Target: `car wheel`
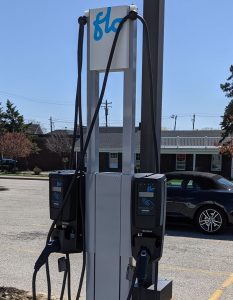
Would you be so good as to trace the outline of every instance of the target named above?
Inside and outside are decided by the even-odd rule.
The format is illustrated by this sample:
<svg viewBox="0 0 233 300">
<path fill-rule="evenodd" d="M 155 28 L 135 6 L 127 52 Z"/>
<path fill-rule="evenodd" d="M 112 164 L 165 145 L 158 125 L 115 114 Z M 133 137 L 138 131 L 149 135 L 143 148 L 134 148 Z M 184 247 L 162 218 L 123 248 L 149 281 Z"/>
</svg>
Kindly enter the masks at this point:
<svg viewBox="0 0 233 300">
<path fill-rule="evenodd" d="M 226 225 L 227 221 L 225 213 L 220 209 L 218 207 L 211 206 L 207 207 L 200 208 L 195 217 L 195 222 L 198 229 L 205 233 L 210 234 L 214 234 L 223 231 Z"/>
</svg>

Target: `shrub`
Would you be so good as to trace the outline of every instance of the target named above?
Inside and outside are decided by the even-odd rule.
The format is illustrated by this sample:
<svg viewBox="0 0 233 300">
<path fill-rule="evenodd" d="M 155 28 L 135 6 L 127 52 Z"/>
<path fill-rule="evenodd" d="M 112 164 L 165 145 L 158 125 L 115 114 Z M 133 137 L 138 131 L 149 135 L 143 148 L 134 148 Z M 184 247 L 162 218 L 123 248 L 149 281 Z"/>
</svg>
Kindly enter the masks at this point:
<svg viewBox="0 0 233 300">
<path fill-rule="evenodd" d="M 41 175 L 39 174 L 43 171 L 38 167 L 35 167 L 33 170 L 34 174 L 37 175 Z"/>
</svg>

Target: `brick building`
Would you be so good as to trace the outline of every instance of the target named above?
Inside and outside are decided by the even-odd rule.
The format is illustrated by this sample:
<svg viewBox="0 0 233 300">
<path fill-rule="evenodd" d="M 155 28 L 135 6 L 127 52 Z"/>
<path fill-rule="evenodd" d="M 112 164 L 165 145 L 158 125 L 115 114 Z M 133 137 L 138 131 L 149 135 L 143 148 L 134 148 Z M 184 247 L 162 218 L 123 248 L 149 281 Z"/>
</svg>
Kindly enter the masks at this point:
<svg viewBox="0 0 233 300">
<path fill-rule="evenodd" d="M 233 177 L 232 157 L 228 155 L 219 155 L 219 151 L 217 145 L 221 136 L 221 130 L 198 130 L 192 131 L 190 130 L 174 131 L 167 130 L 162 132 L 161 143 L 161 173 L 178 170 L 196 170 L 216 173 L 228 178 Z M 115 171 L 113 172 L 121 171 L 122 165 L 122 127 L 101 127 L 99 135 L 100 167 L 100 171 Z M 136 171 L 140 172 L 140 131 L 136 128 L 135 135 L 135 161 Z M 79 152 L 79 146 L 77 142 L 76 151 Z"/>
</svg>

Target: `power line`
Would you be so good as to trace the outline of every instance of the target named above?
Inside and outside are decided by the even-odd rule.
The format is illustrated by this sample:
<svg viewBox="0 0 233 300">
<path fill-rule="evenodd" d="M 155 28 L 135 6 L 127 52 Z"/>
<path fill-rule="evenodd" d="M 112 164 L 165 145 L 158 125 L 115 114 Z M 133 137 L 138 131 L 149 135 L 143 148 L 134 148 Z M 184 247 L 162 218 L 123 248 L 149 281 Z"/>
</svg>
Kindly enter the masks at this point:
<svg viewBox="0 0 233 300">
<path fill-rule="evenodd" d="M 17 97 L 23 99 L 27 101 L 43 104 L 55 105 L 62 106 L 73 105 L 73 103 L 68 102 L 64 103 L 66 102 L 61 103 L 46 101 L 41 100 L 41 99 L 29 97 L 13 93 L 2 91 L 0 91 L 0 94 L 4 94 L 2 95 Z"/>
</svg>

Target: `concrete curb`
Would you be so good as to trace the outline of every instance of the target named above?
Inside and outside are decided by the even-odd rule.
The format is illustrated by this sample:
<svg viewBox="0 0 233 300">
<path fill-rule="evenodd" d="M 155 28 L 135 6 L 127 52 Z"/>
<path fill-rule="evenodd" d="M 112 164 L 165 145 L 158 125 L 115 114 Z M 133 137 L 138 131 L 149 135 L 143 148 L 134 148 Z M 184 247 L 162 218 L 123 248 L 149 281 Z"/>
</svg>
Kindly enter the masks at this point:
<svg viewBox="0 0 233 300">
<path fill-rule="evenodd" d="M 10 179 L 25 180 L 36 180 L 47 181 L 50 179 L 47 177 L 35 177 L 19 176 L 4 176 L 0 175 L 0 179 Z"/>
</svg>

